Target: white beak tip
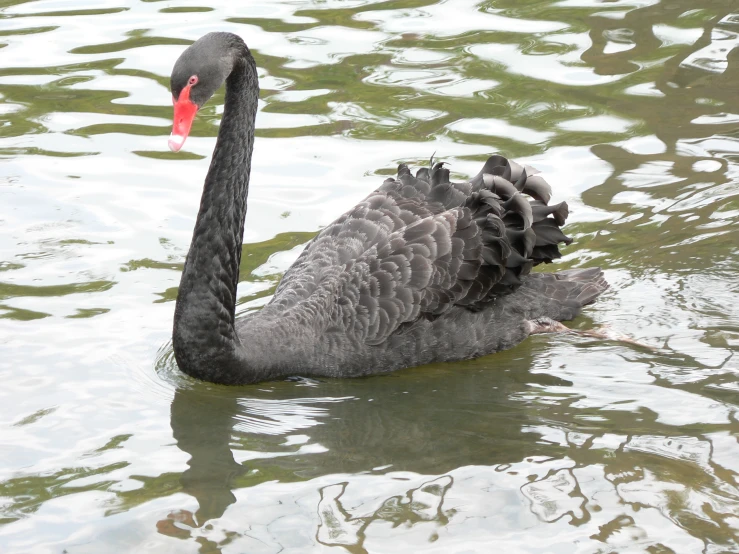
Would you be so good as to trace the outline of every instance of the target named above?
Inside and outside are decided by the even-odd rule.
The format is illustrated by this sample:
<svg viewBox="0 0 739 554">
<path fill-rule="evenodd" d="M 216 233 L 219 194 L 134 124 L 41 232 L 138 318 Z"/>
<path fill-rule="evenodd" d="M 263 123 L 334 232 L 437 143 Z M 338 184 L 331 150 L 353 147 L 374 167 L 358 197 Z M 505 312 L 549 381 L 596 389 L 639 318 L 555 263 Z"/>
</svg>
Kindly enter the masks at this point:
<svg viewBox="0 0 739 554">
<path fill-rule="evenodd" d="M 174 152 L 178 152 L 182 147 L 187 137 L 181 135 L 171 134 L 168 143 L 170 150 Z"/>
</svg>

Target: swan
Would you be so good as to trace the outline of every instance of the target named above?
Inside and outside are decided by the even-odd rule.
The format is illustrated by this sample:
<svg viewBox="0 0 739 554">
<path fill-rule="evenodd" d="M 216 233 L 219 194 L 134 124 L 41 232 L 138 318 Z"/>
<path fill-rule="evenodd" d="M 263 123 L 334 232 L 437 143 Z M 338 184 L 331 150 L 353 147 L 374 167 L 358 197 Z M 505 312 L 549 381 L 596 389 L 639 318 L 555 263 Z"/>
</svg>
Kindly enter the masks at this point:
<svg viewBox="0 0 739 554">
<path fill-rule="evenodd" d="M 174 113 L 169 149 L 179 151 L 187 138 L 197 110 L 226 82 L 224 110 L 178 292 L 173 323 L 173 349 L 179 369 L 192 377 L 220 384 L 246 384 L 294 376 L 358 377 L 426 364 L 474 358 L 514 346 L 534 333 L 567 329 L 558 322 L 571 319 L 608 287 L 601 270 L 596 268 L 530 274 L 531 267 L 560 257 L 558 245 L 572 242 L 560 230 L 569 213 L 565 202 L 549 206 L 551 188 L 534 170 L 497 155 L 490 157 L 476 176 L 467 182 L 453 184 L 443 163 L 432 163 L 413 174 L 404 163 L 399 166 L 396 178 L 389 179 L 311 240 L 280 282 L 271 301 L 260 310 L 235 320 L 235 308 L 259 91 L 256 63 L 244 41 L 236 34 L 217 32 L 205 35 L 186 49 L 176 61 L 171 76 Z"/>
</svg>

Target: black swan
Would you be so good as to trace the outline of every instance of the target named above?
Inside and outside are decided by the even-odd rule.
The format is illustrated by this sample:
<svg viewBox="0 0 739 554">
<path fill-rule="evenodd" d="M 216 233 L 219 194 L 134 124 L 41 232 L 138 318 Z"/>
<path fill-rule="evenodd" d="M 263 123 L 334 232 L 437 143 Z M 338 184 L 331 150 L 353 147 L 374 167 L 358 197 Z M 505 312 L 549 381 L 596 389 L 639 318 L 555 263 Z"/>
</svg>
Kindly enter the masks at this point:
<svg viewBox="0 0 739 554">
<path fill-rule="evenodd" d="M 599 268 L 530 274 L 532 266 L 561 257 L 557 245 L 572 242 L 560 230 L 568 215 L 567 203 L 548 206 L 552 189 L 533 171 L 497 155 L 489 158 L 477 176 L 465 183 L 451 183 L 444 163 L 433 163 L 412 175 L 407 165 L 400 165 L 397 174 L 315 236 L 283 277 L 271 301 L 259 311 L 235 321 L 235 306 L 259 91 L 256 64 L 242 38 L 230 33 L 209 33 L 187 48 L 175 63 L 171 78 L 175 120 L 169 146 L 175 152 L 182 147 L 197 111 L 226 81 L 225 107 L 177 297 L 172 343 L 179 369 L 194 377 L 219 384 L 243 384 L 294 376 L 357 377 L 425 364 L 474 358 L 514 346 L 532 333 L 563 329 L 558 321 L 570 319 L 608 287 Z"/>
</svg>

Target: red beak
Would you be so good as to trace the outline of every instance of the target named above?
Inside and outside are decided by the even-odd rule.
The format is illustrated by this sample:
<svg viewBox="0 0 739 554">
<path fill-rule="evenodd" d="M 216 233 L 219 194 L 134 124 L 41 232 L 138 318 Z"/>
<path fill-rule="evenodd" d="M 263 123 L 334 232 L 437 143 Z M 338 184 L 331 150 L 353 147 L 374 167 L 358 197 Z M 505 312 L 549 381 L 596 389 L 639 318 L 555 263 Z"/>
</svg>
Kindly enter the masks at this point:
<svg viewBox="0 0 739 554">
<path fill-rule="evenodd" d="M 170 150 L 176 152 L 180 150 L 189 134 L 192 124 L 194 118 L 198 108 L 190 99 L 190 90 L 191 86 L 187 85 L 182 90 L 177 100 L 173 99 L 174 107 L 173 128 L 168 142 Z"/>
</svg>

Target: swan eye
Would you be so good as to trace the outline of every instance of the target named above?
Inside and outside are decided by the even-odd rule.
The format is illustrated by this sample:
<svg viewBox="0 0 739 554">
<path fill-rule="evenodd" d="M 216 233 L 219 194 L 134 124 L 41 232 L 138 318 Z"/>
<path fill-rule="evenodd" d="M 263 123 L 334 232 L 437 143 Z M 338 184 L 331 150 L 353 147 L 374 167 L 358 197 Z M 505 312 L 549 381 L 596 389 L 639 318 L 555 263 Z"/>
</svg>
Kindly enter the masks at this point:
<svg viewBox="0 0 739 554">
<path fill-rule="evenodd" d="M 188 83 L 191 87 L 192 86 L 198 83 L 198 77 L 194 75 L 189 78 Z"/>
</svg>

